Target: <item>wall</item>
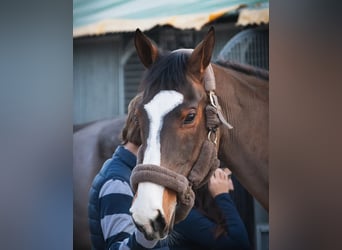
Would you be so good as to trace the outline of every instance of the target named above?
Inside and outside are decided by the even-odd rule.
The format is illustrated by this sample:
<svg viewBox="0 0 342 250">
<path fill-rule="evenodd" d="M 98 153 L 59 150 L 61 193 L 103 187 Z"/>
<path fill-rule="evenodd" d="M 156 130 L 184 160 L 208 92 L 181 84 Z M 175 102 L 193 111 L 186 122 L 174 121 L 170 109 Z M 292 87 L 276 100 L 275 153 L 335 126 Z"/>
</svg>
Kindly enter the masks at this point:
<svg viewBox="0 0 342 250">
<path fill-rule="evenodd" d="M 74 83 L 73 87 L 74 115 L 74 124 L 78 124 L 100 119 L 107 118 L 120 114 L 120 101 L 117 93 L 122 92 L 118 83 L 120 82 L 119 67 L 121 52 L 121 39 L 110 38 L 112 39 L 93 39 L 74 42 L 74 63 Z"/>
</svg>

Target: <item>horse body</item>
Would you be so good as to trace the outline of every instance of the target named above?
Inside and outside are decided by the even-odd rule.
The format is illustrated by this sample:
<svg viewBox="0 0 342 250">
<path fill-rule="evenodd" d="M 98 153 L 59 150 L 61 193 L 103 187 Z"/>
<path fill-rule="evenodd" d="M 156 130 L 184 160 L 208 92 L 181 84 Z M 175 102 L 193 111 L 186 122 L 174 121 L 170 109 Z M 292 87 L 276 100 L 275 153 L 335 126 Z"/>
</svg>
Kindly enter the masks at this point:
<svg viewBox="0 0 342 250">
<path fill-rule="evenodd" d="M 205 85 L 205 77 L 210 62 L 214 44 L 214 31 L 210 30 L 201 43 L 193 50 L 179 50 L 164 54 L 160 52 L 154 43 L 137 30 L 135 38 L 136 49 L 141 61 L 148 70 L 142 82 L 144 94 L 142 102 L 136 113 L 140 128 L 142 143 L 138 157 L 138 166 L 134 169 L 148 169 L 158 172 L 175 173 L 171 179 L 181 179 L 180 175 L 188 178 L 195 166 L 199 164 L 202 168 L 202 180 L 210 174 L 210 169 L 198 163 L 198 159 L 204 159 L 203 152 L 208 151 L 208 130 L 206 124 L 206 107 L 209 103 L 209 94 Z M 213 65 L 216 87 L 215 91 L 224 116 L 235 128 L 231 130 L 221 127 L 218 134 L 219 144 L 219 156 L 233 172 L 241 184 L 268 210 L 268 81 L 242 72 L 246 69 L 240 70 Z M 150 239 L 165 237 L 172 228 L 179 208 L 180 195 L 169 190 L 172 185 L 158 181 L 158 174 L 149 181 L 143 181 L 138 184 L 131 210 L 133 220 L 139 229 Z M 197 174 L 201 172 L 197 169 Z"/>
</svg>

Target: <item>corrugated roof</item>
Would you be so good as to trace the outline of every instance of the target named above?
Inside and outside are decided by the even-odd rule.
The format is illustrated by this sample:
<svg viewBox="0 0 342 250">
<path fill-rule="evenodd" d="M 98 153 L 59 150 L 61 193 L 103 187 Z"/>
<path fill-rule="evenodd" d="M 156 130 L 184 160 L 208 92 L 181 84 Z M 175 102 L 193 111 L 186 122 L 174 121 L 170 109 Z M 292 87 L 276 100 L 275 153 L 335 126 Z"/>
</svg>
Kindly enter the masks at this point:
<svg viewBox="0 0 342 250">
<path fill-rule="evenodd" d="M 237 24 L 244 25 L 263 22 L 267 24 L 269 19 L 268 8 L 268 1 L 244 0 L 179 0 L 164 1 L 158 0 L 74 0 L 73 13 L 73 36 L 77 37 L 89 35 L 100 35 L 113 32 L 135 31 L 138 26 L 142 31 L 150 29 L 157 25 L 171 25 L 178 28 L 185 29 L 190 29 L 192 28 L 199 29 L 207 23 L 213 21 L 227 13 L 239 10 L 241 14 Z"/>
</svg>

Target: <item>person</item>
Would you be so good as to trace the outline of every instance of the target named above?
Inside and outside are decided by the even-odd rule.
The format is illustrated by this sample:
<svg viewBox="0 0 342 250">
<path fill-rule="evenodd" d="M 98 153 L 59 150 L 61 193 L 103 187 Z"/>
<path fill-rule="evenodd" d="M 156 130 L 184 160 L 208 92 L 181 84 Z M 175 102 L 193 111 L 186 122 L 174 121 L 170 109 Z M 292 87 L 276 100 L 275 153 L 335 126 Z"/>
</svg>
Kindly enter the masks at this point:
<svg viewBox="0 0 342 250">
<path fill-rule="evenodd" d="M 231 171 L 227 168 L 217 168 L 207 184 L 195 191 L 196 196 L 195 200 L 195 204 L 186 219 L 175 225 L 174 229 L 168 239 L 168 245 L 171 250 L 189 249 L 194 249 L 198 250 L 205 249 L 249 249 L 249 241 L 247 231 L 233 201 L 228 193 L 234 189 L 231 177 Z"/>
<path fill-rule="evenodd" d="M 137 230 L 131 217 L 129 210 L 133 197 L 133 193 L 129 183 L 131 172 L 136 164 L 136 157 L 138 149 L 141 144 L 139 128 L 134 116 L 134 111 L 141 99 L 141 94 L 133 98 L 128 107 L 128 115 L 123 129 L 121 135 L 122 139 L 122 143 L 115 151 L 111 159 L 106 161 L 99 172 L 95 177 L 89 192 L 88 213 L 92 249 L 148 249 L 153 247 L 159 242 L 156 240 L 147 240 L 141 232 Z"/>
</svg>

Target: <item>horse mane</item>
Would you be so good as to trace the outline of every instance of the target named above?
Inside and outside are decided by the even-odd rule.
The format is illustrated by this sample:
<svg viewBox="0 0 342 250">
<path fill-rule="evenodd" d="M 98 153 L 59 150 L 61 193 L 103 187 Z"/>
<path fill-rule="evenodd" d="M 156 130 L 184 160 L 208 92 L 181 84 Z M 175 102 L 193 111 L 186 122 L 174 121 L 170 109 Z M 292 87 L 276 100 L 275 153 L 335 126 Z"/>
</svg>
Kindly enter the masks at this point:
<svg viewBox="0 0 342 250">
<path fill-rule="evenodd" d="M 187 69 L 188 57 L 190 56 L 183 52 L 163 52 L 151 66 L 144 74 L 139 88 L 140 90 L 144 89 L 144 98 L 154 95 L 161 90 L 174 90 L 187 93 L 191 93 L 193 91 L 184 91 L 184 89 L 190 87 L 189 80 L 187 77 Z"/>
<path fill-rule="evenodd" d="M 230 61 L 230 60 L 219 59 L 214 62 L 215 63 L 221 66 L 235 70 L 248 75 L 254 76 L 261 79 L 269 81 L 269 72 L 266 70 L 256 67 L 238 63 Z"/>
</svg>

